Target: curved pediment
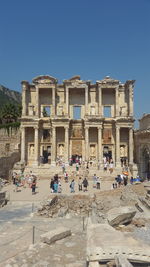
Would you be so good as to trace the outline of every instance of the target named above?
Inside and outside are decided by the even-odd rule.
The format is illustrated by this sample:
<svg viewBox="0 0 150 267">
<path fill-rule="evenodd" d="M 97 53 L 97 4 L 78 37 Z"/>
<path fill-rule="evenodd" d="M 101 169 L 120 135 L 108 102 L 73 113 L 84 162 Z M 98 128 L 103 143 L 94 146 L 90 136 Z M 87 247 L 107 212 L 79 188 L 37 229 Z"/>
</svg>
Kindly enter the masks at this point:
<svg viewBox="0 0 150 267">
<path fill-rule="evenodd" d="M 36 83 L 41 84 L 52 84 L 57 83 L 57 79 L 51 76 L 47 75 L 41 75 L 36 77 L 32 80 L 35 85 L 35 83 L 38 84 Z"/>
</svg>

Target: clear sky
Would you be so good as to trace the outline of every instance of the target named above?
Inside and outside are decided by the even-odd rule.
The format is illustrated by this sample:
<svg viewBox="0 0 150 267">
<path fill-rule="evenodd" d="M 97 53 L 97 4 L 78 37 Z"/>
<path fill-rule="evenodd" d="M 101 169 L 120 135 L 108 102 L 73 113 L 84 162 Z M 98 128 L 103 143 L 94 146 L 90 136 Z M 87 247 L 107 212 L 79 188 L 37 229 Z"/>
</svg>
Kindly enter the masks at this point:
<svg viewBox="0 0 150 267">
<path fill-rule="evenodd" d="M 135 105 L 135 118 L 140 118 L 145 113 L 150 113 L 150 86 L 149 82 L 150 76 L 150 0 L 0 0 L 0 84 L 12 89 L 20 91 L 21 87 L 20 84 L 21 80 L 27 80 L 31 82 L 33 77 L 44 74 L 48 74 L 57 78 L 60 82 L 74 75 L 81 75 L 81 79 L 90 80 L 94 82 L 103 78 L 108 75 L 123 82 L 129 79 L 136 79 L 134 98 Z"/>
</svg>

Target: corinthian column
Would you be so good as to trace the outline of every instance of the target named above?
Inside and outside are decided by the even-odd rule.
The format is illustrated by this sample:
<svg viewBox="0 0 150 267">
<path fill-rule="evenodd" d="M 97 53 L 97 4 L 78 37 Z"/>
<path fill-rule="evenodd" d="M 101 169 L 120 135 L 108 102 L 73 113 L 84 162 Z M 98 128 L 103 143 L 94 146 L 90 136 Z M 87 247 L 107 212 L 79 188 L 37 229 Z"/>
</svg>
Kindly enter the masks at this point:
<svg viewBox="0 0 150 267">
<path fill-rule="evenodd" d="M 26 99 L 27 89 L 27 83 L 26 82 L 22 82 L 22 116 L 26 116 L 27 114 L 27 103 Z"/>
<path fill-rule="evenodd" d="M 101 164 L 102 160 L 102 127 L 100 127 L 102 126 L 98 127 L 98 160 Z"/>
<path fill-rule="evenodd" d="M 88 86 L 86 86 L 85 89 L 85 115 L 88 115 Z"/>
<path fill-rule="evenodd" d="M 119 167 L 120 167 L 120 126 L 116 125 L 116 166 Z"/>
<path fill-rule="evenodd" d="M 39 101 L 39 88 L 40 87 L 36 86 L 36 115 L 39 119 L 39 112 L 40 114 L 39 110 L 40 112 Z"/>
<path fill-rule="evenodd" d="M 98 109 L 99 107 L 98 113 L 101 118 L 102 115 L 102 90 L 100 85 L 98 85 Z"/>
<path fill-rule="evenodd" d="M 131 82 L 129 85 L 129 116 L 133 116 L 133 85 Z"/>
<path fill-rule="evenodd" d="M 133 164 L 133 130 L 131 127 L 129 130 L 129 163 L 132 164 Z"/>
<path fill-rule="evenodd" d="M 85 149 L 86 147 L 85 152 L 85 160 L 88 161 L 89 159 L 89 127 L 86 126 L 85 129 Z"/>
<path fill-rule="evenodd" d="M 115 116 L 119 117 L 117 116 L 119 116 L 119 94 L 118 87 L 116 87 L 115 94 Z"/>
<path fill-rule="evenodd" d="M 69 127 L 65 127 L 65 161 L 68 165 L 69 151 Z"/>
<path fill-rule="evenodd" d="M 69 116 L 69 89 L 66 85 L 66 115 Z"/>
<path fill-rule="evenodd" d="M 55 116 L 56 108 L 55 104 L 56 106 L 55 96 L 56 92 L 55 88 L 56 87 L 52 88 L 52 99 L 53 113 L 52 111 L 53 116 Z"/>
<path fill-rule="evenodd" d="M 51 156 L 52 163 L 51 161 L 52 165 L 54 165 L 56 164 L 56 128 L 54 125 L 52 128 L 52 158 Z"/>
<path fill-rule="evenodd" d="M 39 131 L 38 127 L 35 127 L 34 129 L 35 133 L 34 136 L 34 140 L 35 154 L 35 164 L 38 165 L 39 163 Z"/>
<path fill-rule="evenodd" d="M 21 162 L 24 163 L 25 163 L 25 127 L 21 127 Z"/>
</svg>

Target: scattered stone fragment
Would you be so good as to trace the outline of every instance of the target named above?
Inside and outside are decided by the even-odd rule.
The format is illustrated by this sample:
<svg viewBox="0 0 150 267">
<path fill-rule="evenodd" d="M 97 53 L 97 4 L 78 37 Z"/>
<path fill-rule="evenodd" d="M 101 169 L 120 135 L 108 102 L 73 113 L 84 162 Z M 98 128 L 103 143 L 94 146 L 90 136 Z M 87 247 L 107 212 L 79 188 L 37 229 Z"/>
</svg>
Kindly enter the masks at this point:
<svg viewBox="0 0 150 267">
<path fill-rule="evenodd" d="M 125 207 L 122 207 L 114 208 L 108 211 L 107 215 L 107 219 L 110 225 L 113 226 L 118 226 L 120 224 L 126 224 L 131 222 L 133 217 L 135 216 L 136 212 L 135 208 L 131 207 L 127 207 L 129 206 Z"/>
<path fill-rule="evenodd" d="M 50 244 L 56 241 L 64 238 L 71 235 L 71 230 L 64 227 L 60 227 L 56 229 L 57 230 L 50 231 L 40 236 L 41 241 L 45 243 Z"/>
</svg>

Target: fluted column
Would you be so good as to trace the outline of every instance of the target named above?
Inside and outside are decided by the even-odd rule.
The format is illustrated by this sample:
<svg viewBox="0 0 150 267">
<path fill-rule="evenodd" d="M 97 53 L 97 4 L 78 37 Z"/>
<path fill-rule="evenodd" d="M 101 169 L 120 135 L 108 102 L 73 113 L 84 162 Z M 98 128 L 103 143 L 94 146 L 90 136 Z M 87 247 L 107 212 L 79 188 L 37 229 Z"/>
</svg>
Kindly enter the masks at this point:
<svg viewBox="0 0 150 267">
<path fill-rule="evenodd" d="M 69 89 L 66 85 L 66 115 L 69 116 Z"/>
<path fill-rule="evenodd" d="M 102 160 L 102 127 L 98 127 L 98 160 L 101 164 Z"/>
<path fill-rule="evenodd" d="M 39 119 L 40 110 L 39 103 L 39 88 L 40 87 L 36 86 L 36 115 Z"/>
<path fill-rule="evenodd" d="M 52 165 L 55 165 L 56 161 L 56 128 L 54 125 L 52 128 L 52 158 L 51 156 L 52 162 L 51 161 Z"/>
<path fill-rule="evenodd" d="M 85 115 L 88 115 L 88 86 L 86 86 L 85 89 Z"/>
<path fill-rule="evenodd" d="M 55 88 L 56 87 L 52 88 L 52 104 L 53 108 L 52 115 L 55 116 L 56 108 L 55 104 L 56 106 L 55 96 L 56 92 Z"/>
<path fill-rule="evenodd" d="M 86 126 L 85 129 L 85 149 L 86 147 L 85 152 L 85 160 L 88 161 L 89 159 L 89 127 Z"/>
<path fill-rule="evenodd" d="M 133 116 L 133 85 L 131 84 L 129 84 L 129 116 Z"/>
<path fill-rule="evenodd" d="M 116 125 L 116 166 L 120 167 L 120 126 Z"/>
<path fill-rule="evenodd" d="M 102 90 L 100 85 L 98 85 L 98 109 L 99 107 L 98 113 L 101 118 L 102 115 Z"/>
<path fill-rule="evenodd" d="M 131 128 L 129 128 L 129 163 L 132 164 L 133 164 L 133 129 Z"/>
<path fill-rule="evenodd" d="M 120 88 L 116 87 L 115 94 L 115 116 L 119 116 L 119 89 Z"/>
<path fill-rule="evenodd" d="M 38 165 L 39 161 L 39 131 L 38 127 L 35 127 L 34 130 L 34 144 L 35 150 L 34 148 L 35 154 L 35 164 Z"/>
<path fill-rule="evenodd" d="M 65 127 L 65 162 L 68 163 L 69 153 L 69 127 Z"/>
<path fill-rule="evenodd" d="M 24 163 L 25 163 L 25 142 L 26 144 L 25 139 L 25 127 L 21 127 L 21 162 Z"/>
</svg>

